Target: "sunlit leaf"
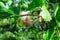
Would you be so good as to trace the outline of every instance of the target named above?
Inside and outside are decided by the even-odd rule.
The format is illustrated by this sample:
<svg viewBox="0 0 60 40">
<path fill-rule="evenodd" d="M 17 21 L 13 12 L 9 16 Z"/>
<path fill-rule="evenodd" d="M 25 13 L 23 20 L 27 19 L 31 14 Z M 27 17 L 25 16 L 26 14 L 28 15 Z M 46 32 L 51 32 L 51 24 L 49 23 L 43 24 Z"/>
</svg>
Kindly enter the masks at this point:
<svg viewBox="0 0 60 40">
<path fill-rule="evenodd" d="M 50 14 L 46 7 L 45 6 L 44 4 L 41 9 L 42 10 L 40 14 L 40 17 L 41 15 L 45 22 L 46 21 L 50 21 L 52 19 Z"/>
</svg>

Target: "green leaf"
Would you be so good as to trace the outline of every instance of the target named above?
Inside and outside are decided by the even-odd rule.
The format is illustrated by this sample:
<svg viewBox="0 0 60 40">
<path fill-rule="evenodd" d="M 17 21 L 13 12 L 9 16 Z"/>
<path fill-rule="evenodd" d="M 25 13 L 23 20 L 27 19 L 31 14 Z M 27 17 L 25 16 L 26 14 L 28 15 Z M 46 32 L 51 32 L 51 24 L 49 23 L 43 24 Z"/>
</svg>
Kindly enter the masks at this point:
<svg viewBox="0 0 60 40">
<path fill-rule="evenodd" d="M 52 19 L 50 14 L 46 7 L 45 6 L 44 4 L 41 9 L 42 10 L 40 14 L 40 17 L 41 15 L 45 22 L 46 21 L 50 21 Z"/>
<path fill-rule="evenodd" d="M 7 38 L 11 37 L 15 37 L 15 36 L 12 32 L 8 32 L 8 31 L 4 33 L 4 36 Z"/>
<path fill-rule="evenodd" d="M 21 9 L 22 9 L 26 10 L 28 7 L 27 3 L 26 5 L 26 0 L 21 0 L 21 7 L 20 5 Z"/>
<path fill-rule="evenodd" d="M 56 13 L 56 17 L 55 15 L 56 19 L 56 21 L 59 27 L 60 25 L 60 7 L 59 7 Z"/>
<path fill-rule="evenodd" d="M 55 36 L 52 35 L 54 35 L 56 31 L 55 31 L 54 27 L 49 29 L 43 34 L 43 39 L 46 40 L 53 40 L 51 39 Z"/>
<path fill-rule="evenodd" d="M 5 18 L 9 17 L 9 16 L 14 14 L 13 11 L 10 10 L 6 8 L 4 4 L 2 3 L 4 2 L 0 2 L 0 18 Z"/>
<path fill-rule="evenodd" d="M 3 2 L 7 2 L 11 0 L 9 0 L 0 0 Z"/>
<path fill-rule="evenodd" d="M 28 6 L 28 10 L 32 10 L 36 8 L 36 7 L 40 7 L 45 4 L 45 1 L 47 0 L 42 1 L 44 0 L 32 0 Z"/>
<path fill-rule="evenodd" d="M 59 6 L 58 3 L 54 3 L 56 4 L 53 4 L 54 15 L 55 17 L 58 10 Z"/>
</svg>

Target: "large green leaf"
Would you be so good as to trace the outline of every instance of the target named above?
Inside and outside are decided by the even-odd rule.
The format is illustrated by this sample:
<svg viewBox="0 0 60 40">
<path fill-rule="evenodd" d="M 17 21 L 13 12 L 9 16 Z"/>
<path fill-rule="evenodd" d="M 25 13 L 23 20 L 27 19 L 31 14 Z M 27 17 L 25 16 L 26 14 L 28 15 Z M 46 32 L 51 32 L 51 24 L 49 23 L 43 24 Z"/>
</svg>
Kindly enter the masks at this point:
<svg viewBox="0 0 60 40">
<path fill-rule="evenodd" d="M 49 29 L 43 34 L 43 39 L 46 40 L 54 40 L 51 38 L 53 38 L 56 31 L 54 27 L 53 27 Z"/>
<path fill-rule="evenodd" d="M 56 17 L 55 15 L 56 19 L 58 26 L 60 26 L 60 7 L 59 7 L 56 13 Z"/>
<path fill-rule="evenodd" d="M 0 18 L 6 18 L 14 13 L 13 12 L 13 11 L 10 10 L 6 8 L 4 4 L 1 2 L 0 3 Z"/>
<path fill-rule="evenodd" d="M 42 16 L 45 22 L 46 21 L 50 21 L 52 19 L 50 14 L 45 5 L 43 5 L 41 9 L 42 10 L 40 14 L 40 16 Z"/>
<path fill-rule="evenodd" d="M 53 7 L 54 12 L 54 16 L 56 16 L 57 10 L 58 12 L 59 5 L 60 4 L 56 3 L 52 5 Z"/>
<path fill-rule="evenodd" d="M 44 0 L 32 0 L 29 5 L 28 8 L 28 10 L 32 10 L 36 8 L 37 7 L 44 5 L 46 0 L 42 1 Z"/>
</svg>

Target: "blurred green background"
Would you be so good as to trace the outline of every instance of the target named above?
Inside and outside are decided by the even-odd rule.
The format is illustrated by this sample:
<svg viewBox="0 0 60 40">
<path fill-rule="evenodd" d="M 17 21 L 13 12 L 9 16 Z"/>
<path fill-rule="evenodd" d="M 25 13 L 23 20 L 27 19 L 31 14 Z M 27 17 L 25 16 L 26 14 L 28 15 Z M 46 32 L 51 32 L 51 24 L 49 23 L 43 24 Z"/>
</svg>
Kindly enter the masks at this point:
<svg viewBox="0 0 60 40">
<path fill-rule="evenodd" d="M 60 40 L 60 0 L 0 0 L 0 40 Z"/>
</svg>

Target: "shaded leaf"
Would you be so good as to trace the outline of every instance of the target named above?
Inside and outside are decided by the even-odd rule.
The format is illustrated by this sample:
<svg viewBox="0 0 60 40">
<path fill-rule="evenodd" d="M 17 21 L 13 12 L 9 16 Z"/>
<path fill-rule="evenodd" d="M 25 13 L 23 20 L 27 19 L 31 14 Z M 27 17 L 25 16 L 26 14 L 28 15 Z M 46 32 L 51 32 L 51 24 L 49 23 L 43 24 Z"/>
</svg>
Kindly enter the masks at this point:
<svg viewBox="0 0 60 40">
<path fill-rule="evenodd" d="M 32 10 L 36 8 L 37 7 L 44 5 L 46 0 L 42 1 L 44 0 L 32 0 L 28 6 L 28 10 Z"/>
</svg>

